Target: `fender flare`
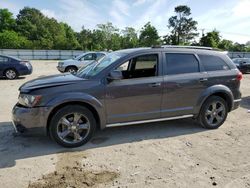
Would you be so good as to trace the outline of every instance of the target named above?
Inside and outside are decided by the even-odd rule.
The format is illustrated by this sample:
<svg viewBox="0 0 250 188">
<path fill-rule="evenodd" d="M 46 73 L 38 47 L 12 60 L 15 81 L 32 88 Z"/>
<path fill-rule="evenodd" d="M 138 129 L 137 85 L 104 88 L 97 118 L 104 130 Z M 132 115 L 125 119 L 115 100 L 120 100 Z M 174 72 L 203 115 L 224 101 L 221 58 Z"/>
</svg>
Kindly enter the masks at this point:
<svg viewBox="0 0 250 188">
<path fill-rule="evenodd" d="M 222 94 L 226 96 L 227 100 L 226 102 L 229 104 L 229 111 L 231 111 L 233 103 L 234 98 L 233 95 L 232 91 L 226 86 L 224 85 L 215 85 L 208 88 L 204 91 L 203 91 L 198 100 L 194 109 L 194 114 L 198 115 L 202 106 L 207 99 L 211 96 L 217 94 Z"/>
<path fill-rule="evenodd" d="M 90 106 L 96 110 L 94 111 L 96 111 L 100 121 L 100 128 L 102 129 L 105 127 L 106 123 L 106 118 L 104 106 L 99 100 L 92 96 L 88 94 L 80 92 L 72 92 L 68 93 L 65 93 L 58 95 L 49 101 L 47 101 L 49 102 L 45 105 L 48 106 L 48 113 L 47 122 L 49 119 L 49 117 L 51 114 L 58 106 L 69 103 L 75 103 L 79 102 L 80 103 L 84 103 Z"/>
</svg>

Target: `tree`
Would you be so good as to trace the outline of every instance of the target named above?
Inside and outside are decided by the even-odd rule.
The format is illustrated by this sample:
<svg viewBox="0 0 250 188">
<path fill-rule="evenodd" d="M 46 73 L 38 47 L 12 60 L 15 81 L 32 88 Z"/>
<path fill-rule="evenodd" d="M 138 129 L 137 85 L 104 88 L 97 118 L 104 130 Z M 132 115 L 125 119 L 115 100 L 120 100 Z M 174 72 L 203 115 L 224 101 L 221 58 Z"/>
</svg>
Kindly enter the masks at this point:
<svg viewBox="0 0 250 188">
<path fill-rule="evenodd" d="M 221 49 L 231 51 L 232 50 L 234 45 L 232 41 L 224 39 L 218 44 L 218 48 Z"/>
<path fill-rule="evenodd" d="M 15 18 L 14 20 L 13 15 L 11 12 L 10 13 L 8 9 L 0 9 L 0 32 L 3 32 L 5 30 L 10 30 L 14 29 L 15 25 Z"/>
<path fill-rule="evenodd" d="M 190 17 L 191 13 L 191 9 L 187 6 L 182 5 L 175 7 L 175 11 L 176 15 L 169 18 L 168 24 L 168 28 L 171 29 L 171 34 L 166 38 L 169 38 L 168 41 L 175 45 L 184 44 L 188 42 L 198 35 L 198 33 L 196 33 L 197 29 L 197 22 L 193 20 L 194 19 Z"/>
<path fill-rule="evenodd" d="M 14 31 L 8 31 L 6 30 L 1 33 L 0 34 L 0 48 L 5 49 L 20 49 L 31 48 L 32 46 L 32 42 L 31 42 L 24 37 L 19 35 L 19 34 Z"/>
<path fill-rule="evenodd" d="M 146 23 L 142 29 L 141 28 L 139 39 L 139 45 L 142 46 L 149 46 L 156 45 L 160 43 L 160 38 L 156 29 L 154 26 L 153 27 L 149 21 L 147 24 Z"/>
<path fill-rule="evenodd" d="M 122 29 L 122 45 L 121 43 L 122 48 L 133 48 L 138 46 L 138 37 L 136 32 L 134 28 L 130 27 L 126 27 L 123 31 Z"/>
<path fill-rule="evenodd" d="M 218 48 L 218 46 L 220 42 L 221 38 L 219 32 L 215 30 L 211 32 L 209 32 L 204 36 L 200 39 L 200 45 L 203 46 L 209 47 Z"/>
<path fill-rule="evenodd" d="M 77 39 L 81 47 L 81 49 L 86 50 L 93 50 L 93 34 L 91 30 L 83 28 L 85 27 L 83 26 L 81 31 L 78 33 L 77 34 Z"/>
<path fill-rule="evenodd" d="M 103 44 L 104 49 L 108 50 L 112 49 L 112 42 L 116 42 L 117 41 L 112 41 L 113 35 L 119 32 L 119 29 L 114 26 L 113 26 L 111 22 L 107 22 L 106 24 L 99 24 L 97 25 L 98 29 L 99 30 L 101 31 L 103 39 Z"/>
<path fill-rule="evenodd" d="M 246 52 L 247 50 L 246 46 L 243 44 L 238 43 L 234 43 L 232 51 L 239 52 Z"/>
</svg>

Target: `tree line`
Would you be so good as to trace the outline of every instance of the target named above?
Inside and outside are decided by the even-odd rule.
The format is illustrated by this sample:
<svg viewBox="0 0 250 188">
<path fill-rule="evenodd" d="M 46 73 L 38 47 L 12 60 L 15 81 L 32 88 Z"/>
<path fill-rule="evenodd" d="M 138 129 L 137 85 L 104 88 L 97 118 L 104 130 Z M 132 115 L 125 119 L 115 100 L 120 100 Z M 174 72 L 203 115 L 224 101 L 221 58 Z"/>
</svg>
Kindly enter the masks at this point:
<svg viewBox="0 0 250 188">
<path fill-rule="evenodd" d="M 40 10 L 33 8 L 25 7 L 19 11 L 19 12 L 15 19 L 13 15 L 8 9 L 0 9 L 0 48 L 5 49 L 50 49 L 73 50 L 115 50 L 128 48 L 141 47 L 164 44 L 167 45 L 187 45 L 206 46 L 221 49 L 221 50 L 250 52 L 250 42 L 243 44 L 235 43 L 229 40 L 222 39 L 219 32 L 215 30 L 205 34 L 199 39 L 196 38 L 200 35 L 197 31 L 198 23 L 191 16 L 191 9 L 187 6 L 180 5 L 176 7 L 174 10 L 173 16 L 169 18 L 167 26 L 170 31 L 167 35 L 160 37 L 156 28 L 149 22 L 142 27 L 138 33 L 135 28 L 131 27 L 120 29 L 109 22 L 104 24 L 98 24 L 95 29 L 90 30 L 83 27 L 80 32 L 75 32 L 68 24 L 56 21 L 56 19 L 45 16 Z"/>
</svg>

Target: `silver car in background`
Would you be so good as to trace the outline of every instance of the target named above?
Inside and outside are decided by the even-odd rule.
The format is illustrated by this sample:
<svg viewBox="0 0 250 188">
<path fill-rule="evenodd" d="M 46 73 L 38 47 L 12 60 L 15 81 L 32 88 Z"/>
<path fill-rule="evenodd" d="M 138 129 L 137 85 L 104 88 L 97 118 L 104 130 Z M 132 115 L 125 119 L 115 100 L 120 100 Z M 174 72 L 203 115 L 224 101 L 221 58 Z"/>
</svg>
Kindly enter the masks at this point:
<svg viewBox="0 0 250 188">
<path fill-rule="evenodd" d="M 58 64 L 57 69 L 61 72 L 68 72 L 73 73 L 77 72 L 80 68 L 85 67 L 90 64 L 94 62 L 95 61 L 97 61 L 103 57 L 108 53 L 105 52 L 86 52 L 72 59 L 70 59 L 58 62 Z"/>
</svg>

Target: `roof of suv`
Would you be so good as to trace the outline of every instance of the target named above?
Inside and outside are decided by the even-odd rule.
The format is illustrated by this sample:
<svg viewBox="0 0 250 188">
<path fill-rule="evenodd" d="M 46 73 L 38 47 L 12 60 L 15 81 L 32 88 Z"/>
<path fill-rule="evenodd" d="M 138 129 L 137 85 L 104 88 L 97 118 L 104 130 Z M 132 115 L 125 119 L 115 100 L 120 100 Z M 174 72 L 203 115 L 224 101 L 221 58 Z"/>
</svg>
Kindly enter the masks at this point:
<svg viewBox="0 0 250 188">
<path fill-rule="evenodd" d="M 165 51 L 170 52 L 185 52 L 196 53 L 198 52 L 204 54 L 212 54 L 217 55 L 222 54 L 222 52 L 215 49 L 209 47 L 191 46 L 158 46 L 154 47 L 150 47 L 138 48 L 125 49 L 116 51 L 116 52 L 128 54 L 130 53 L 143 52 Z"/>
</svg>

